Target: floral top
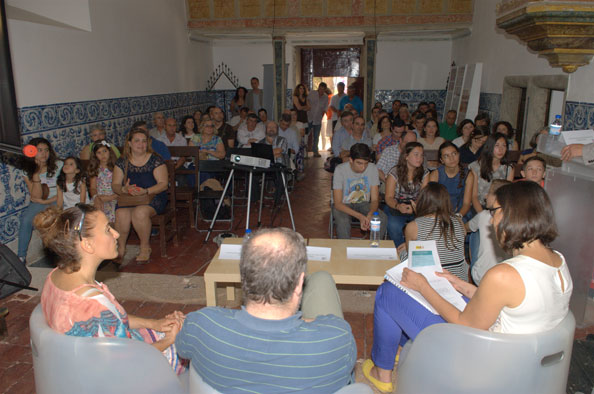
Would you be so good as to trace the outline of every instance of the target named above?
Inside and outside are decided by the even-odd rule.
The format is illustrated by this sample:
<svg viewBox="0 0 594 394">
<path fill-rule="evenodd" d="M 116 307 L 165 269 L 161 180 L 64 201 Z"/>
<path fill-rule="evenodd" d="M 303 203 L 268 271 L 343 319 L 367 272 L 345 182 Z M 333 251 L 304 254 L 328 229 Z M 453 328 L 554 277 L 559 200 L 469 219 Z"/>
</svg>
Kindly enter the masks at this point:
<svg viewBox="0 0 594 394">
<path fill-rule="evenodd" d="M 400 202 L 406 200 L 416 200 L 419 194 L 422 187 L 422 181 L 429 175 L 429 170 L 425 168 L 423 176 L 421 182 L 417 183 L 409 182 L 408 185 L 408 190 L 398 183 L 397 166 L 395 166 L 389 171 L 388 175 L 393 177 L 396 182 L 396 186 L 394 194 L 396 201 Z"/>
<path fill-rule="evenodd" d="M 149 343 L 153 343 L 164 337 L 164 334 L 146 328 L 136 329 L 130 329 L 128 315 L 109 290 L 106 285 L 98 282 L 94 285 L 84 284 L 69 291 L 62 290 L 55 285 L 51 278 L 57 268 L 50 272 L 45 282 L 41 297 L 42 308 L 46 321 L 51 328 L 66 335 L 85 337 L 114 337 L 134 339 Z M 176 354 L 173 344 L 163 352 L 176 372 L 181 373 L 183 369 Z M 75 294 L 83 287 L 89 287 L 88 293 L 93 295 L 88 296 Z"/>
<path fill-rule="evenodd" d="M 112 180 L 113 172 L 107 168 L 99 168 L 97 179 L 97 195 L 113 195 L 112 184 Z M 117 200 L 112 200 L 103 203 L 103 211 L 107 217 L 110 222 L 115 222 L 115 211 Z"/>
<path fill-rule="evenodd" d="M 202 142 L 202 134 L 195 134 L 191 140 L 194 146 L 198 146 L 201 151 L 208 151 L 212 152 L 216 151 L 216 148 L 219 143 L 223 143 L 220 137 L 216 135 L 213 135 L 210 141 L 206 143 Z M 215 157 L 209 154 L 208 159 L 211 160 L 219 160 Z"/>
</svg>

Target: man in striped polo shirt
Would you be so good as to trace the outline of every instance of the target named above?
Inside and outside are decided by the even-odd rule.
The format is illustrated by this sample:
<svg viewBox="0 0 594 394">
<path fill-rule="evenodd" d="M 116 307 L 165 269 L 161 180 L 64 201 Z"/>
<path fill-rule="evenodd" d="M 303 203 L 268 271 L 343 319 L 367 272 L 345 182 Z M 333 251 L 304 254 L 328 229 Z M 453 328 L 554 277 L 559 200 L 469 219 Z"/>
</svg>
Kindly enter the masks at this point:
<svg viewBox="0 0 594 394">
<path fill-rule="evenodd" d="M 179 356 L 191 360 L 191 365 L 206 383 L 222 393 L 239 392 L 275 393 L 297 391 L 303 393 L 332 393 L 354 381 L 353 370 L 356 360 L 356 345 L 349 325 L 343 318 L 339 297 L 332 277 L 326 272 L 319 272 L 305 277 L 307 258 L 305 243 L 300 234 L 285 228 L 261 229 L 243 243 L 240 261 L 240 268 L 244 305 L 240 310 L 208 307 L 188 314 L 181 331 L 175 340 Z"/>
</svg>

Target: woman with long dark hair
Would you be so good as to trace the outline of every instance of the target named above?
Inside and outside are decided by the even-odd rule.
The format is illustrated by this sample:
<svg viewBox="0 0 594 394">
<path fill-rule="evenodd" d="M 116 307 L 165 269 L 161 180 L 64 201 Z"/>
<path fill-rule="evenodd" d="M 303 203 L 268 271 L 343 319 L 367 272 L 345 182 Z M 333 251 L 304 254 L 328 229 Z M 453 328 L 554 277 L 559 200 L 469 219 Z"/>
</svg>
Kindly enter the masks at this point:
<svg viewBox="0 0 594 394">
<path fill-rule="evenodd" d="M 472 203 L 472 190 L 474 182 L 474 176 L 460 161 L 460 156 L 458 148 L 451 141 L 446 141 L 439 146 L 438 153 L 438 157 L 441 164 L 438 168 L 430 173 L 429 178 L 429 182 L 437 182 L 445 187 L 450 197 L 452 211 L 459 214 L 464 217 L 470 210 Z"/>
<path fill-rule="evenodd" d="M 49 141 L 44 138 L 32 138 L 28 144 L 37 147 L 37 154 L 32 158 L 23 156 L 21 166 L 24 174 L 23 178 L 27 187 L 30 197 L 30 203 L 23 211 L 21 215 L 18 239 L 18 256 L 24 263 L 26 256 L 33 229 L 33 220 L 36 214 L 42 211 L 50 205 L 56 204 L 57 198 L 57 179 L 63 164 L 58 158 Z"/>
<path fill-rule="evenodd" d="M 492 179 L 506 179 L 512 182 L 514 175 L 514 171 L 512 166 L 507 164 L 505 157 L 507 152 L 507 137 L 500 133 L 496 133 L 489 136 L 483 147 L 481 154 L 478 160 L 470 164 L 469 167 L 473 173 L 474 177 L 473 196 L 473 207 L 477 213 L 482 211 L 486 205 L 486 196 L 489 190 Z"/>
<path fill-rule="evenodd" d="M 507 137 L 508 149 L 509 150 L 515 151 L 519 150 L 518 142 L 514 139 L 515 134 L 512 126 L 510 122 L 504 121 L 499 121 L 494 124 L 492 130 L 492 134 L 499 133 L 503 134 Z"/>
<path fill-rule="evenodd" d="M 198 128 L 194 119 L 192 115 L 185 115 L 180 123 L 179 131 L 185 139 L 188 144 L 192 137 L 198 133 Z"/>
<path fill-rule="evenodd" d="M 458 137 L 452 141 L 456 146 L 460 147 L 469 141 L 471 134 L 475 127 L 475 124 L 469 119 L 464 119 L 458 126 L 457 131 Z"/>
<path fill-rule="evenodd" d="M 363 363 L 363 373 L 377 389 L 383 392 L 393 392 L 392 376 L 398 347 L 415 338 L 424 328 L 434 324 L 447 322 L 495 332 L 517 334 L 532 334 L 547 331 L 557 326 L 567 315 L 573 286 L 569 270 L 563 256 L 549 246 L 558 234 L 552 205 L 545 191 L 534 182 L 524 181 L 503 186 L 495 192 L 495 203 L 490 210 L 492 217 L 491 221 L 498 241 L 502 248 L 513 256 L 489 269 L 477 287 L 444 270 L 435 274 L 446 279 L 469 301 L 462 312 L 439 295 L 429 284 L 424 276 L 404 267 L 401 284 L 420 293 L 439 314 L 434 314 L 391 283 L 385 282 L 377 289 L 374 312 L 374 339 L 371 358 Z"/>
<path fill-rule="evenodd" d="M 241 108 L 246 106 L 246 97 L 248 90 L 244 87 L 241 86 L 236 89 L 235 95 L 231 101 L 230 105 L 231 117 L 238 116 Z"/>
<path fill-rule="evenodd" d="M 404 243 L 403 229 L 406 224 L 414 219 L 412 203 L 416 200 L 421 189 L 427 184 L 429 171 L 424 168 L 423 163 L 424 156 L 423 151 L 423 146 L 417 142 L 409 142 L 400 156 L 399 160 L 397 165 L 391 169 L 386 177 L 386 185 L 385 198 L 386 204 L 384 211 L 388 217 L 388 232 L 396 247 Z"/>
<path fill-rule="evenodd" d="M 478 127 L 473 130 L 468 141 L 460 147 L 460 162 L 467 165 L 477 160 L 480 156 L 481 151 L 486 141 L 489 134 L 487 130 L 482 127 Z"/>
</svg>

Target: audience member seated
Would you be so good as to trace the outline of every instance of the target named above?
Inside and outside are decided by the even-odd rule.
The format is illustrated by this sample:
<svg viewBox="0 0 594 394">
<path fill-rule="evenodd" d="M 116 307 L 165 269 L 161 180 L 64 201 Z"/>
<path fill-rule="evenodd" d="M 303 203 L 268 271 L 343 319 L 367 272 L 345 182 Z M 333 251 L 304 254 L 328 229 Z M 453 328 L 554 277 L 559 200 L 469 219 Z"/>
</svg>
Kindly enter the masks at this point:
<svg viewBox="0 0 594 394">
<path fill-rule="evenodd" d="M 402 105 L 402 104 L 401 100 L 395 99 L 392 103 L 390 115 L 391 116 L 391 120 L 393 121 L 398 118 L 400 118 L 399 115 L 400 109 Z"/>
<path fill-rule="evenodd" d="M 275 163 L 283 165 L 288 167 L 288 145 L 287 140 L 283 137 L 279 135 L 279 131 L 278 126 L 275 121 L 269 121 L 266 127 L 266 137 L 257 142 L 260 143 L 270 145 L 272 146 Z"/>
<path fill-rule="evenodd" d="M 225 158 L 226 153 L 224 145 L 220 137 L 215 134 L 215 125 L 213 120 L 206 120 L 201 124 L 200 133 L 195 135 L 188 145 L 199 147 L 200 151 L 199 155 L 201 160 L 217 160 Z M 215 174 L 201 171 L 200 174 L 200 184 L 209 179 L 214 177 Z"/>
<path fill-rule="evenodd" d="M 290 126 L 291 122 L 291 118 L 290 114 L 283 113 L 280 120 L 279 125 L 279 130 L 278 134 L 282 137 L 287 141 L 289 157 L 292 158 L 290 162 L 294 162 L 295 156 L 298 152 L 300 148 L 300 135 L 297 130 Z M 291 164 L 292 168 L 297 168 L 295 163 Z"/>
<path fill-rule="evenodd" d="M 86 175 L 89 182 L 89 193 L 92 202 L 95 207 L 103 212 L 111 223 L 115 223 L 115 215 L 117 195 L 112 191 L 112 178 L 115 165 L 117 158 L 105 140 L 100 140 L 93 148 L 93 153 L 87 169 Z"/>
<path fill-rule="evenodd" d="M 457 127 L 455 123 L 457 115 L 457 110 L 449 110 L 446 114 L 445 121 L 439 124 L 440 136 L 442 137 L 447 141 L 453 141 L 458 136 L 457 131 Z"/>
<path fill-rule="evenodd" d="M 441 266 L 465 282 L 468 282 L 468 265 L 465 260 L 464 249 L 465 229 L 461 217 L 452 211 L 447 190 L 444 185 L 434 182 L 430 182 L 420 192 L 416 204 L 416 218 L 405 227 L 405 241 L 404 248 L 408 249 L 409 241 L 427 241 L 432 240 L 436 241 L 438 254 L 441 262 Z"/>
<path fill-rule="evenodd" d="M 155 138 L 149 136 L 149 140 L 148 138 L 150 148 L 164 160 L 169 160 L 172 158 L 170 153 L 166 145 L 161 141 Z M 137 121 L 132 124 L 131 130 L 136 129 L 140 129 L 144 131 L 148 134 L 147 122 L 143 121 Z"/>
<path fill-rule="evenodd" d="M 482 113 L 479 113 L 475 116 L 474 121 L 475 127 L 480 127 L 478 126 L 486 127 L 487 130 L 491 129 L 490 128 L 490 118 L 487 113 L 483 112 L 480 112 Z"/>
<path fill-rule="evenodd" d="M 201 121 L 203 115 L 202 111 L 198 109 L 191 115 L 193 116 L 196 128 L 199 129 Z"/>
<path fill-rule="evenodd" d="M 538 156 L 532 156 L 525 161 L 522 167 L 521 174 L 524 180 L 532 181 L 538 184 L 542 187 L 544 187 L 544 179 L 546 171 L 546 163 L 544 159 Z"/>
<path fill-rule="evenodd" d="M 397 145 L 401 140 L 402 136 L 405 131 L 406 127 L 404 123 L 401 119 L 398 118 L 391 123 L 391 133 L 387 136 L 383 138 L 377 143 L 376 150 L 376 161 L 379 161 L 384 151 L 391 146 Z"/>
<path fill-rule="evenodd" d="M 452 141 L 456 146 L 461 147 L 469 141 L 472 133 L 475 128 L 475 125 L 473 121 L 469 119 L 465 119 L 461 121 L 457 128 L 457 135 L 459 136 Z"/>
<path fill-rule="evenodd" d="M 386 137 L 391 136 L 392 132 L 392 123 L 388 115 L 384 115 L 377 121 L 378 125 L 377 129 L 375 134 L 370 131 L 370 135 L 372 138 L 372 149 L 375 150 L 380 140 Z"/>
<path fill-rule="evenodd" d="M 495 204 L 495 193 L 501 187 L 511 183 L 503 179 L 497 179 L 492 182 L 486 198 L 486 209 L 474 216 L 471 220 L 466 223 L 466 229 L 470 232 L 479 232 L 479 237 L 480 241 L 477 256 L 477 261 L 473 265 L 471 271 L 473 282 L 478 286 L 486 272 L 495 265 L 511 256 L 504 252 L 496 238 L 495 230 L 491 224 L 491 210 Z"/>
<path fill-rule="evenodd" d="M 23 178 L 27 187 L 30 197 L 30 202 L 21 214 L 18 237 L 18 245 L 17 254 L 21 261 L 25 262 L 27 252 L 33 229 L 33 222 L 35 215 L 47 208 L 48 206 L 56 204 L 57 198 L 57 179 L 63 164 L 58 158 L 50 143 L 47 139 L 37 137 L 30 140 L 28 144 L 37 147 L 37 154 L 32 158 L 25 156 L 21 158 L 21 164 L 23 172 Z"/>
<path fill-rule="evenodd" d="M 366 123 L 366 127 L 369 131 L 369 136 L 373 139 L 378 132 L 378 120 L 384 115 L 380 116 L 381 107 L 374 106 L 372 109 L 371 115 L 371 119 Z M 384 114 L 389 117 L 388 113 Z"/>
<path fill-rule="evenodd" d="M 427 119 L 433 119 L 437 121 L 438 119 L 438 115 L 436 110 L 434 109 L 429 108 L 425 114 L 426 114 Z"/>
<path fill-rule="evenodd" d="M 423 167 L 424 156 L 423 147 L 419 142 L 409 142 L 405 146 L 399 158 L 398 164 L 390 170 L 386 178 L 385 206 L 384 211 L 388 218 L 388 234 L 397 248 L 405 242 L 403 229 L 405 225 L 414 219 L 413 202 L 417 200 L 420 191 L 428 182 L 429 171 Z"/>
<path fill-rule="evenodd" d="M 191 360 L 191 365 L 206 383 L 222 393 L 245 391 L 254 392 L 284 392 L 288 390 L 314 393 L 332 393 L 353 382 L 353 370 L 356 360 L 356 345 L 349 325 L 343 318 L 338 292 L 331 276 L 326 272 L 317 272 L 306 277 L 307 253 L 304 239 L 297 233 L 285 228 L 261 229 L 243 243 L 239 265 L 245 306 L 237 310 L 218 307 L 207 307 L 188 314 L 175 342 L 180 356 Z"/>
<path fill-rule="evenodd" d="M 366 145 L 371 149 L 372 143 L 371 138 L 364 135 L 365 129 L 365 121 L 363 117 L 358 115 L 354 117 L 353 122 L 352 133 L 346 137 L 343 141 L 341 147 L 341 151 L 340 156 L 343 161 L 347 161 L 350 154 L 350 148 L 355 144 L 362 143 Z"/>
<path fill-rule="evenodd" d="M 368 145 L 361 143 L 351 145 L 348 161 L 337 166 L 334 172 L 333 183 L 333 216 L 335 221 L 337 237 L 341 239 L 350 239 L 351 225 L 351 218 L 359 219 L 361 229 L 365 231 L 369 230 L 371 217 L 377 211 L 381 220 L 380 234 L 382 239 L 386 231 L 387 218 L 379 208 L 379 183 L 378 172 L 375 164 L 369 162 L 371 158 L 371 151 Z"/>
<path fill-rule="evenodd" d="M 332 152 L 335 157 L 340 157 L 343 143 L 352 134 L 353 128 L 353 114 L 347 111 L 343 111 L 340 117 L 340 127 L 334 131 L 332 141 Z"/>
<path fill-rule="evenodd" d="M 381 392 L 391 392 L 393 388 L 391 376 L 398 347 L 415 338 L 422 329 L 433 324 L 447 322 L 495 332 L 515 334 L 531 334 L 549 330 L 557 326 L 568 313 L 569 301 L 573 289 L 571 276 L 563 256 L 548 247 L 557 235 L 553 208 L 544 190 L 532 182 L 520 182 L 500 187 L 496 192 L 492 221 L 498 241 L 503 249 L 515 256 L 489 269 L 478 287 L 466 282 L 446 271 L 435 274 L 449 280 L 455 288 L 469 300 L 465 309 L 461 312 L 441 297 L 428 283 L 424 276 L 405 268 L 401 284 L 420 293 L 440 313 L 436 316 L 391 283 L 385 282 L 377 290 L 374 313 L 374 342 L 371 356 L 372 360 L 366 360 L 363 365 L 363 373 Z"/>
<path fill-rule="evenodd" d="M 56 182 L 57 184 L 57 197 L 56 204 L 59 210 L 63 210 L 74 207 L 78 203 L 86 203 L 87 189 L 82 166 L 80 159 L 73 156 L 68 156 L 64 161 Z"/>
<path fill-rule="evenodd" d="M 265 137 L 265 128 L 263 124 L 258 122 L 258 117 L 254 114 L 249 113 L 247 117 L 246 123 L 239 128 L 237 135 L 237 139 L 240 147 L 244 148 L 247 147 L 251 147 L 251 143 L 257 142 L 258 141 Z"/>
<path fill-rule="evenodd" d="M 225 123 L 225 117 L 223 112 L 219 107 L 214 107 L 211 111 L 211 118 L 215 125 L 216 133 L 221 139 L 224 145 L 225 151 L 235 147 L 236 136 L 236 132 L 229 124 Z"/>
<path fill-rule="evenodd" d="M 429 182 L 436 182 L 444 186 L 449 194 L 452 212 L 458 213 L 464 218 L 469 212 L 472 205 L 472 190 L 474 183 L 473 173 L 466 167 L 460 163 L 460 157 L 458 149 L 452 142 L 446 140 L 439 148 L 438 155 L 441 165 L 429 174 Z"/>
<path fill-rule="evenodd" d="M 412 124 L 414 128 L 412 131 L 417 135 L 417 140 L 420 140 L 423 130 L 427 118 L 425 114 L 419 111 L 412 115 Z"/>
<path fill-rule="evenodd" d="M 486 196 L 490 187 L 491 181 L 495 179 L 505 179 L 512 181 L 514 176 L 514 172 L 512 166 L 507 164 L 505 157 L 507 152 L 507 140 L 505 136 L 500 133 L 489 135 L 478 160 L 470 164 L 469 167 L 472 171 L 474 176 L 473 197 L 473 206 L 476 212 L 480 212 L 484 209 L 486 202 Z"/>
<path fill-rule="evenodd" d="M 149 131 L 149 136 L 154 139 L 158 139 L 160 137 L 165 134 L 165 117 L 163 113 L 161 112 L 156 112 L 153 116 L 154 127 Z"/>
<path fill-rule="evenodd" d="M 405 124 L 410 126 L 410 125 L 412 121 L 408 107 L 406 103 L 402 103 L 401 107 L 400 107 L 398 112 L 398 116 Z M 409 128 L 409 132 L 413 129 Z"/>
<path fill-rule="evenodd" d="M 428 103 L 424 101 L 423 101 L 418 104 L 418 111 L 419 111 L 424 114 L 426 114 L 430 108 Z"/>
<path fill-rule="evenodd" d="M 79 204 L 61 213 L 57 208 L 49 208 L 35 217 L 35 226 L 40 232 L 44 245 L 54 252 L 58 257 L 57 267 L 48 274 L 41 296 L 41 303 L 44 315 L 49 326 L 55 330 L 66 335 L 86 337 L 112 337 L 127 338 L 147 342 L 163 353 L 178 374 L 184 370 L 178 359 L 174 343 L 177 334 L 183 325 L 184 315 L 178 310 L 161 319 L 148 319 L 127 314 L 105 285 L 96 281 L 95 277 L 98 266 L 106 259 L 115 259 L 118 254 L 117 246 L 118 232 L 111 227 L 107 218 L 101 211 L 91 205 Z"/>
<path fill-rule="evenodd" d="M 231 101 L 230 106 L 231 117 L 238 116 L 241 108 L 246 107 L 246 101 L 247 89 L 241 86 L 236 89 L 235 95 Z"/>
<path fill-rule="evenodd" d="M 377 163 L 377 166 L 380 180 L 385 183 L 386 181 L 386 176 L 392 168 L 397 165 L 400 157 L 406 146 L 409 142 L 416 142 L 416 134 L 411 131 L 404 131 L 397 145 L 390 146 L 384 150 L 382 154 Z"/>
<path fill-rule="evenodd" d="M 197 127 L 192 116 L 191 115 L 187 115 L 182 118 L 182 120 L 180 124 L 179 133 L 186 141 L 186 146 L 191 139 L 198 131 Z M 180 145 L 170 145 L 173 146 L 182 146 Z"/>
<path fill-rule="evenodd" d="M 544 127 L 532 136 L 529 142 L 530 148 L 522 151 L 519 159 L 517 163 L 518 165 L 522 165 L 527 159 L 537 154 L 536 150 L 538 143 L 538 138 L 544 134 L 548 134 L 548 127 Z"/>
<path fill-rule="evenodd" d="M 91 136 L 91 142 L 83 147 L 78 157 L 82 160 L 90 160 L 91 154 L 92 149 L 96 141 L 102 140 L 106 140 L 106 130 L 99 126 L 95 126 L 91 128 L 90 138 Z M 119 157 L 120 153 L 118 149 L 115 145 L 111 144 L 111 148 L 117 156 L 115 157 Z"/>
<path fill-rule="evenodd" d="M 239 112 L 239 114 L 234 116 L 229 120 L 228 124 L 236 131 L 241 127 L 245 125 L 249 111 L 250 110 L 246 107 L 242 107 Z"/>
<path fill-rule="evenodd" d="M 265 108 L 260 108 L 257 113 L 259 120 L 264 126 L 266 129 L 266 126 L 268 123 L 269 122 L 267 112 Z"/>
<path fill-rule="evenodd" d="M 354 85 L 349 85 L 347 89 L 347 95 L 343 97 L 340 101 L 339 106 L 340 111 L 346 110 L 346 105 L 351 104 L 358 114 L 363 113 L 363 103 L 360 97 L 356 95 L 356 89 Z"/>
<path fill-rule="evenodd" d="M 467 142 L 463 144 L 460 148 L 460 160 L 465 166 L 479 159 L 482 149 L 486 141 L 489 134 L 487 130 L 484 127 L 474 128 L 474 129 L 471 133 L 469 138 Z"/>
<path fill-rule="evenodd" d="M 445 140 L 445 139 L 439 136 L 439 126 L 437 120 L 433 119 L 426 119 L 425 123 L 421 132 L 421 138 L 417 141 L 422 144 L 425 150 L 437 150 Z"/>
<path fill-rule="evenodd" d="M 154 154 L 148 145 L 148 134 L 145 130 L 137 128 L 130 131 L 127 136 L 122 157 L 117 160 L 113 175 L 112 186 L 113 191 L 119 195 L 129 194 L 133 196 L 152 195 L 152 199 L 148 205 L 141 205 L 130 207 L 117 207 L 115 226 L 122 239 L 118 244 L 118 257 L 122 258 L 125 253 L 127 239 L 132 225 L 140 240 L 140 251 L 136 258 L 137 263 L 147 263 L 150 258 L 151 252 L 149 241 L 151 230 L 151 216 L 164 213 L 167 203 L 168 175 L 166 165 L 159 155 Z"/>
<path fill-rule="evenodd" d="M 173 118 L 167 118 L 165 124 L 165 133 L 158 138 L 157 140 L 161 142 L 167 146 L 187 146 L 187 140 L 181 134 L 176 132 L 177 128 L 176 120 Z M 186 157 L 171 157 L 172 160 L 175 161 L 175 169 L 179 168 L 184 165 L 186 161 Z"/>
<path fill-rule="evenodd" d="M 514 138 L 514 131 L 512 126 L 509 122 L 503 121 L 499 121 L 493 125 L 492 132 L 493 134 L 500 133 L 506 136 L 508 145 L 508 150 L 515 151 L 519 150 L 518 143 Z"/>
</svg>

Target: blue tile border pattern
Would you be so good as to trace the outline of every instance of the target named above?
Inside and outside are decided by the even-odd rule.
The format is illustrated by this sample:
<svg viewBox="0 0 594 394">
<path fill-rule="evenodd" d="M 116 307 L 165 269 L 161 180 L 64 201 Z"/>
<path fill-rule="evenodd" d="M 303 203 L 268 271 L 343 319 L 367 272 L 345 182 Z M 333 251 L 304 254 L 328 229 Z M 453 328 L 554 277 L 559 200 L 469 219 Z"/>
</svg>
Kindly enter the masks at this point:
<svg viewBox="0 0 594 394">
<path fill-rule="evenodd" d="M 383 108 L 390 112 L 392 107 L 392 102 L 397 99 L 408 105 L 411 113 L 417 108 L 419 103 L 424 101 L 427 102 L 435 101 L 440 120 L 444 109 L 446 94 L 446 90 L 375 90 L 375 101 L 379 101 L 383 104 Z"/>
<path fill-rule="evenodd" d="M 42 137 L 49 140 L 58 155 L 63 158 L 72 155 L 78 155 L 83 146 L 90 141 L 89 135 L 90 127 L 98 124 L 106 129 L 107 139 L 121 146 L 127 132 L 135 121 L 144 120 L 152 127 L 153 114 L 158 111 L 164 113 L 166 117 L 173 117 L 180 121 L 182 117 L 199 109 L 203 110 L 210 105 L 220 104 L 228 109 L 229 97 L 233 97 L 234 91 L 219 91 L 215 92 L 196 91 L 186 92 L 96 100 L 25 107 L 18 109 L 23 143 L 37 137 Z M 17 155 L 0 152 L 0 243 L 7 243 L 14 240 L 18 234 L 20 212 L 28 205 L 29 199 L 27 189 L 20 172 L 15 166 Z"/>
<path fill-rule="evenodd" d="M 581 130 L 594 128 L 594 103 L 579 102 L 571 101 L 566 101 L 565 104 L 564 118 L 563 120 L 564 124 L 563 128 L 566 130 Z"/>
</svg>

